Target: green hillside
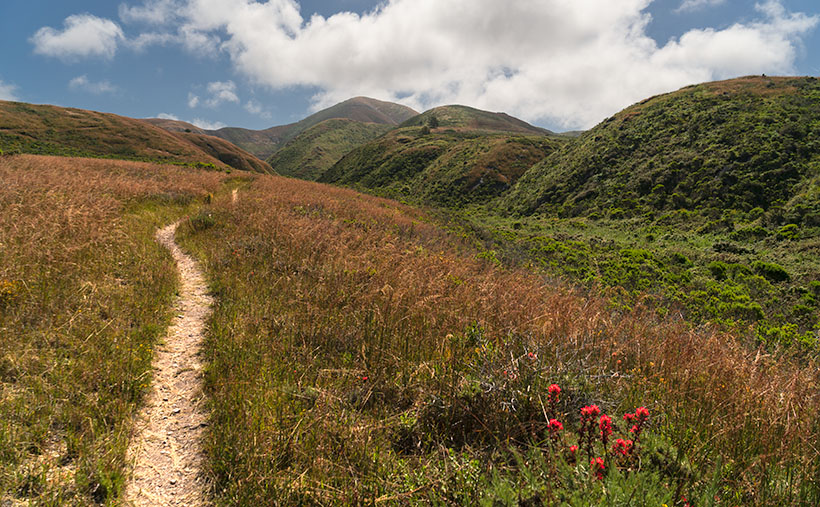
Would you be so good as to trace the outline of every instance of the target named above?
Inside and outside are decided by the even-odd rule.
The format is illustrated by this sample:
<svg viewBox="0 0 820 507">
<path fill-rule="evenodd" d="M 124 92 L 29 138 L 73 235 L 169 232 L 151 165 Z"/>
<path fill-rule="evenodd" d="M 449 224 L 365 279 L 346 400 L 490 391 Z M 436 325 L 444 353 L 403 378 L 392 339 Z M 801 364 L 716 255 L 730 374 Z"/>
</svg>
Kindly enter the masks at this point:
<svg viewBox="0 0 820 507">
<path fill-rule="evenodd" d="M 111 114 L 77 109 L 52 106 L 0 101 L 0 150 L 7 152 L 17 152 L 48 155 L 98 157 L 128 160 L 165 162 L 206 165 L 225 168 L 225 164 L 188 141 L 143 121 Z"/>
<path fill-rule="evenodd" d="M 318 179 L 323 182 L 356 187 L 394 196 L 435 202 L 447 205 L 459 205 L 470 202 L 482 201 L 498 195 L 507 189 L 530 167 L 559 146 L 561 141 L 541 135 L 477 132 L 462 128 L 458 130 L 441 127 L 429 132 L 427 126 L 399 128 L 349 153 Z"/>
<path fill-rule="evenodd" d="M 309 180 L 316 180 L 328 169 L 351 150 L 372 140 L 394 128 L 390 125 L 362 122 L 349 119 L 336 118 L 323 121 L 301 133 L 292 139 L 272 156 L 267 161 L 279 174 Z"/>
<path fill-rule="evenodd" d="M 401 127 L 429 125 L 433 127 L 449 128 L 461 130 L 501 132 L 513 132 L 527 134 L 552 134 L 552 132 L 542 128 L 534 126 L 504 113 L 494 113 L 460 105 L 451 105 L 434 108 L 410 119 L 402 123 Z"/>
<path fill-rule="evenodd" d="M 699 215 L 715 221 L 727 210 L 746 212 L 759 208 L 763 210 L 763 222 L 773 225 L 791 223 L 820 226 L 820 81 L 814 78 L 786 78 L 749 77 L 727 81 L 691 86 L 673 93 L 651 98 L 626 109 L 587 132 L 528 172 L 501 204 L 505 209 L 524 214 L 549 210 L 563 216 L 637 216 L 681 210 L 695 211 Z"/>
<path fill-rule="evenodd" d="M 209 134 L 225 139 L 264 160 L 270 157 L 287 142 L 306 130 L 328 119 L 340 118 L 353 120 L 366 123 L 374 123 L 386 125 L 397 125 L 419 113 L 403 105 L 362 97 L 357 97 L 345 101 L 323 110 L 295 123 L 270 128 L 263 130 L 255 130 L 231 127 L 205 132 Z"/>
</svg>

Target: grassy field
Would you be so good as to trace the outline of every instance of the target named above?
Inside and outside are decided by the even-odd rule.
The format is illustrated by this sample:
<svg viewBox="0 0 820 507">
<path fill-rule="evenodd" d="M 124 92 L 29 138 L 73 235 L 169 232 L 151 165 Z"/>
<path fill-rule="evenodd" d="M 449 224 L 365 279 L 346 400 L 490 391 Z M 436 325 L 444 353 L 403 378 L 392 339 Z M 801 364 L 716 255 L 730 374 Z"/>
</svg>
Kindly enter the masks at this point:
<svg viewBox="0 0 820 507">
<path fill-rule="evenodd" d="M 492 254 L 475 248 L 472 240 L 448 234 L 417 209 L 343 189 L 275 177 L 260 177 L 232 204 L 220 200 L 181 229 L 182 244 L 199 256 L 210 275 L 217 300 L 205 353 L 209 363 L 206 380 L 212 414 L 207 445 L 216 503 L 436 504 L 551 503 L 626 505 L 694 505 L 811 505 L 820 501 L 818 458 L 818 366 L 812 358 L 791 359 L 771 355 L 711 326 L 697 327 L 639 304 L 614 309 L 605 298 L 587 296 L 535 271 L 502 266 Z"/>
<path fill-rule="evenodd" d="M 228 176 L 217 172 L 131 162 L 21 155 L 0 157 L 0 385 L 0 503 L 12 502 L 57 505 L 115 502 L 125 478 L 125 451 L 131 429 L 131 417 L 151 382 L 150 366 L 154 347 L 167 325 L 177 283 L 173 259 L 154 241 L 155 228 L 196 210 L 207 196 L 221 189 Z"/>
</svg>

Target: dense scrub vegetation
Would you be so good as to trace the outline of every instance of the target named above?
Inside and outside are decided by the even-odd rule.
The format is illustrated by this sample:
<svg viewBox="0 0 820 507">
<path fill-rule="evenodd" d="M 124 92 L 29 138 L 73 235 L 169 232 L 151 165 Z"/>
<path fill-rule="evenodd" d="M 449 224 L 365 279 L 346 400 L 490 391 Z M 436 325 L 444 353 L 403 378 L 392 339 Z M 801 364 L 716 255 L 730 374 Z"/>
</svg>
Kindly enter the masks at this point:
<svg viewBox="0 0 820 507">
<path fill-rule="evenodd" d="M 126 475 L 125 452 L 130 432 L 131 417 L 150 384 L 153 349 L 167 325 L 176 286 L 176 271 L 171 257 L 153 240 L 156 227 L 192 211 L 208 193 L 215 192 L 226 178 L 222 173 L 127 162 L 18 155 L 0 157 L 0 388 L 0 503 L 29 502 L 51 505 L 86 504 L 115 501 Z"/>
<path fill-rule="evenodd" d="M 262 177 L 241 193 L 238 203 L 218 202 L 209 208 L 209 222 L 193 222 L 180 231 L 183 243 L 200 257 L 210 275 L 217 300 L 205 353 L 208 364 L 206 379 L 212 414 L 207 445 L 217 502 L 229 504 L 278 503 L 475 503 L 683 504 L 682 496 L 697 504 L 810 504 L 818 502 L 818 369 L 814 361 L 794 362 L 766 354 L 731 335 L 706 327 L 696 331 L 680 320 L 662 316 L 642 306 L 616 310 L 605 299 L 586 296 L 525 269 L 500 267 L 494 256 L 442 230 L 416 209 L 346 190 L 277 177 Z M 636 448 L 633 425 L 643 405 L 650 415 Z M 613 428 L 607 445 L 597 438 L 598 426 Z M 553 383 L 561 387 L 560 399 L 552 403 Z"/>
<path fill-rule="evenodd" d="M 388 196 L 418 200 L 449 206 L 459 206 L 474 202 L 484 202 L 503 193 L 530 167 L 560 145 L 561 141 L 541 135 L 523 135 L 504 133 L 491 133 L 441 127 L 432 128 L 406 127 L 396 129 L 381 137 L 350 152 L 320 177 L 318 181 L 350 186 Z"/>
<path fill-rule="evenodd" d="M 324 121 L 304 131 L 289 141 L 268 159 L 268 163 L 276 169 L 277 174 L 314 181 L 346 154 L 392 129 L 391 125 L 361 122 L 348 119 L 337 118 Z"/>
</svg>

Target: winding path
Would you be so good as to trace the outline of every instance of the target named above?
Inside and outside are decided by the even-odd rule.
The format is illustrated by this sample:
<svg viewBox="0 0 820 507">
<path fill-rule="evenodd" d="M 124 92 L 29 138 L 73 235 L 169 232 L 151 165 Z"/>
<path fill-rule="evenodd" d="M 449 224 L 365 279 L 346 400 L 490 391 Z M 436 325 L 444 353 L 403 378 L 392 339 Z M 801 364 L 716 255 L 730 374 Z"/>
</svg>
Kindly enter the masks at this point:
<svg viewBox="0 0 820 507">
<path fill-rule="evenodd" d="M 202 471 L 203 456 L 201 442 L 207 419 L 203 406 L 201 365 L 198 354 L 204 338 L 205 322 L 211 311 L 212 300 L 207 294 L 207 284 L 198 263 L 180 250 L 174 239 L 178 222 L 157 231 L 157 240 L 171 252 L 177 264 L 181 280 L 180 292 L 175 308 L 175 316 L 164 343 L 159 346 L 153 365 L 154 373 L 152 390 L 138 418 L 134 437 L 128 451 L 129 458 L 134 464 L 133 475 L 125 490 L 125 503 L 138 506 L 202 506 L 206 499 L 206 480 Z"/>
</svg>

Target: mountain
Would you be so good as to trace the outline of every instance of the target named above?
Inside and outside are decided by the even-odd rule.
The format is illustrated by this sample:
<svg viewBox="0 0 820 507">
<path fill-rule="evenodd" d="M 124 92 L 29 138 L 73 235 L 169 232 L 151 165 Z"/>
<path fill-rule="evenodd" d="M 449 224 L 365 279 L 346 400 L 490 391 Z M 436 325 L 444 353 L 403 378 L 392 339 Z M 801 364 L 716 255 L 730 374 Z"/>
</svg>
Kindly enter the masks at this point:
<svg viewBox="0 0 820 507">
<path fill-rule="evenodd" d="M 446 106 L 433 109 L 407 121 L 400 127 L 350 152 L 320 177 L 318 181 L 356 187 L 396 196 L 409 196 L 448 205 L 456 205 L 485 200 L 503 193 L 528 169 L 558 147 L 563 141 L 546 135 L 546 131 L 504 114 L 487 112 L 463 106 Z"/>
<path fill-rule="evenodd" d="M 546 135 L 553 134 L 551 131 L 531 125 L 517 118 L 510 116 L 505 113 L 494 113 L 460 105 L 448 105 L 434 108 L 410 119 L 402 123 L 401 127 L 429 125 L 435 127 L 448 127 L 454 129 L 463 129 L 473 131 L 509 132 L 527 134 L 539 134 Z"/>
<path fill-rule="evenodd" d="M 690 86 L 675 92 L 647 99 L 620 112 L 555 152 L 525 174 L 499 205 L 507 211 L 526 215 L 543 211 L 569 216 L 635 216 L 662 211 L 681 210 L 696 211 L 714 219 L 729 211 L 748 211 L 758 208 L 767 213 L 764 219 L 773 223 L 809 223 L 820 226 L 820 80 L 813 78 L 779 78 L 756 76 Z"/>
<path fill-rule="evenodd" d="M 307 129 L 289 141 L 271 157 L 267 161 L 279 174 L 309 180 L 315 180 L 345 155 L 357 147 L 370 141 L 392 129 L 391 125 L 363 122 L 342 118 L 334 118 L 322 122 Z"/>
<path fill-rule="evenodd" d="M 227 140 L 263 160 L 267 159 L 290 140 L 306 130 L 328 119 L 341 118 L 366 123 L 373 123 L 385 125 L 397 125 L 418 114 L 412 109 L 402 105 L 364 97 L 355 97 L 318 112 L 298 122 L 286 125 L 272 127 L 264 130 L 255 130 L 233 127 L 227 127 L 216 130 L 202 130 L 198 132 L 215 136 Z M 189 129 L 196 133 L 196 127 L 176 121 L 152 119 L 151 122 L 170 130 Z"/>
<path fill-rule="evenodd" d="M 114 158 L 120 159 L 195 164 L 211 164 L 226 169 L 227 165 L 187 140 L 140 120 L 105 113 L 46 105 L 37 105 L 15 102 L 0 101 L 0 149 L 5 151 L 52 155 Z"/>
</svg>

